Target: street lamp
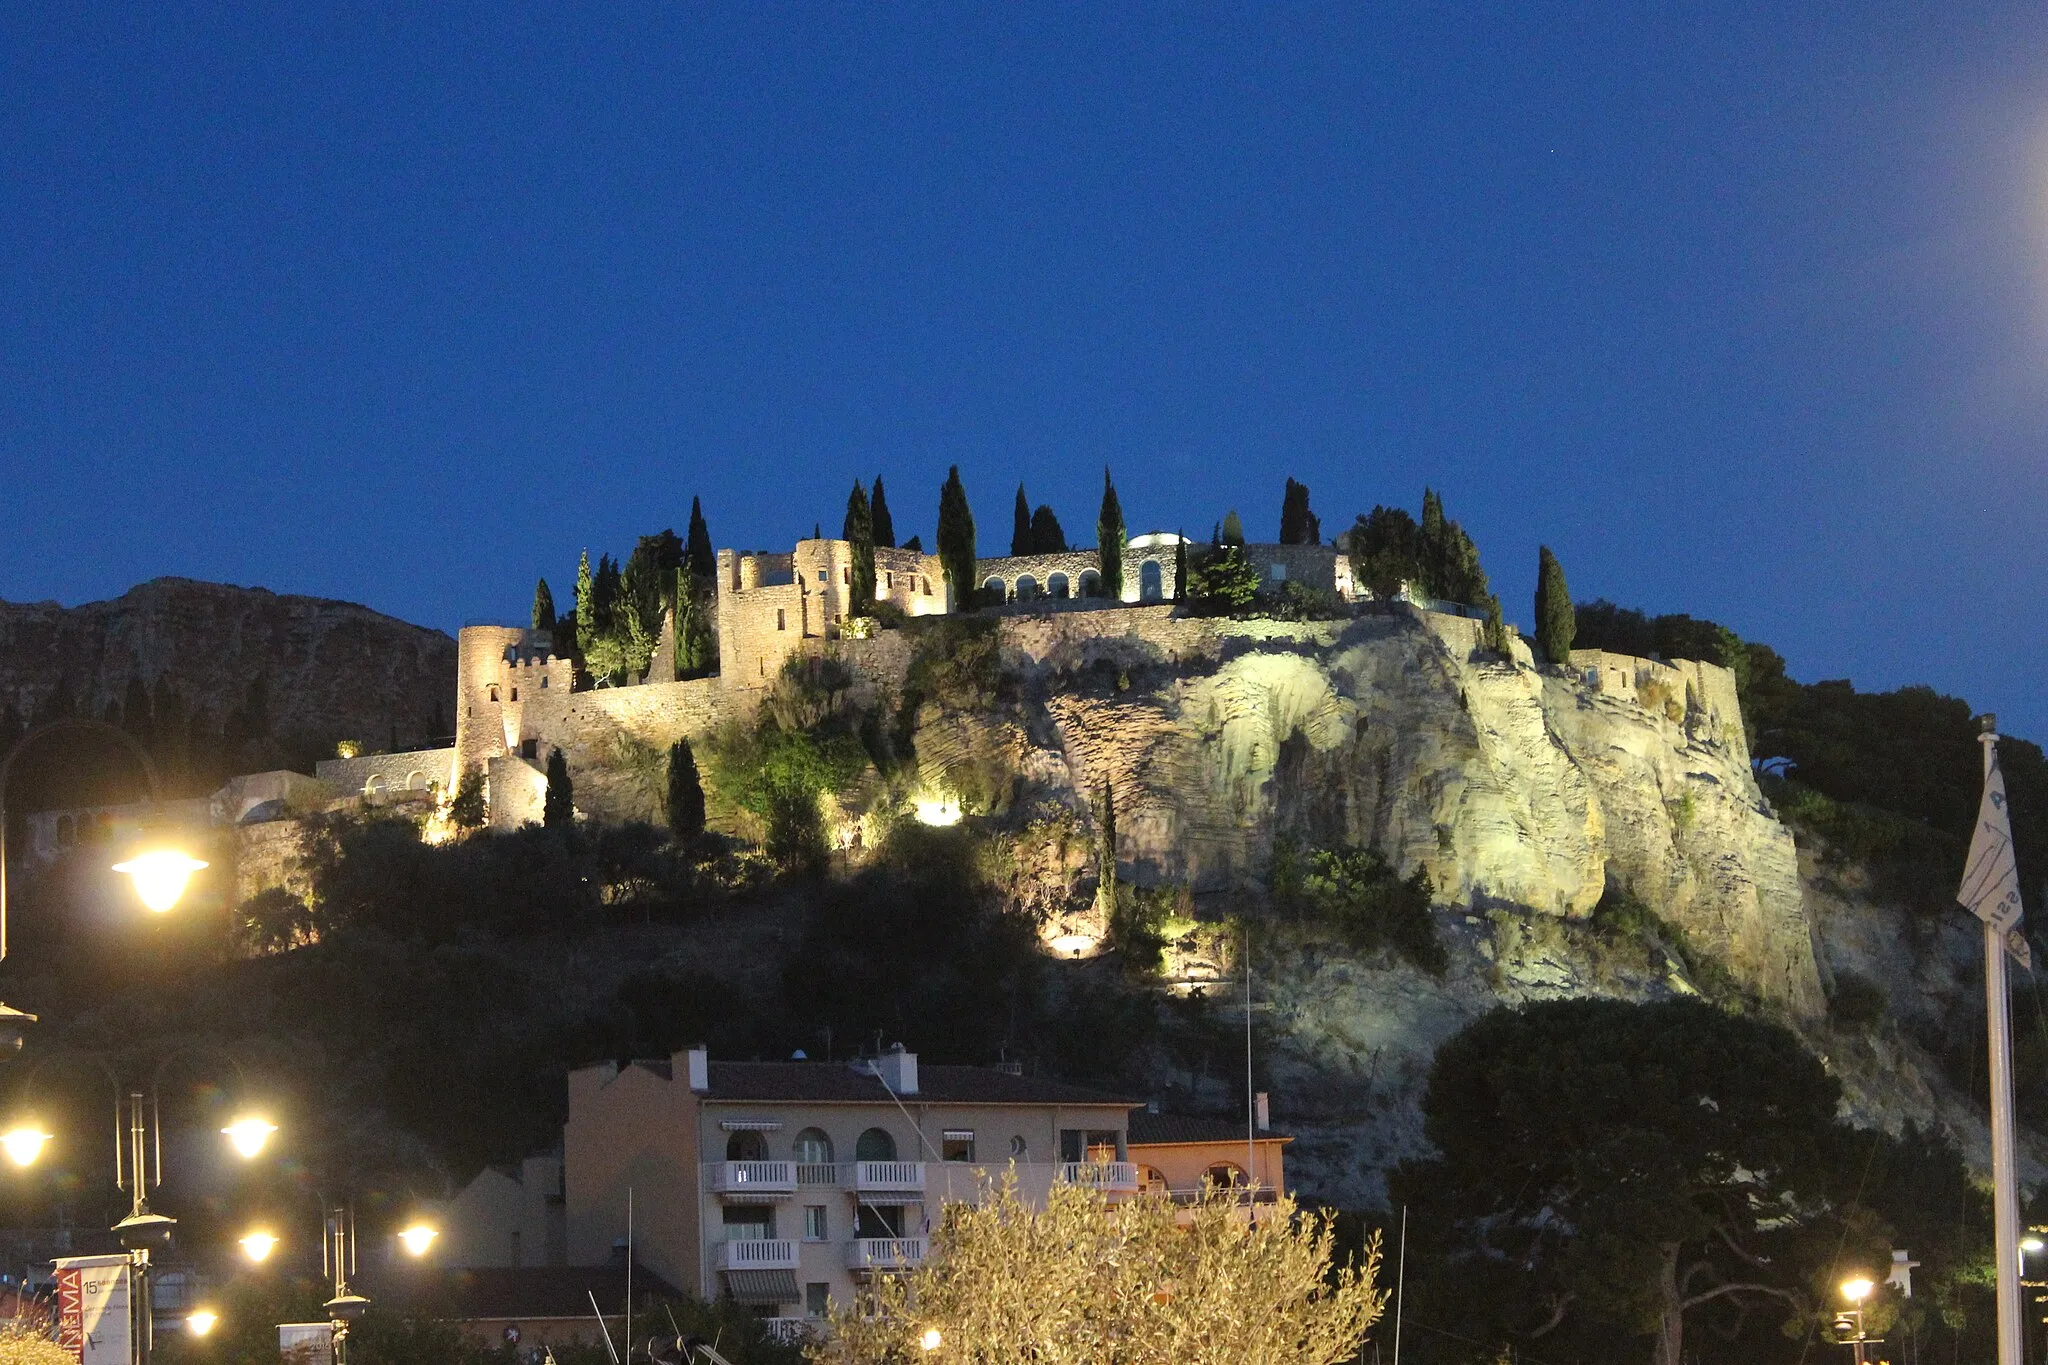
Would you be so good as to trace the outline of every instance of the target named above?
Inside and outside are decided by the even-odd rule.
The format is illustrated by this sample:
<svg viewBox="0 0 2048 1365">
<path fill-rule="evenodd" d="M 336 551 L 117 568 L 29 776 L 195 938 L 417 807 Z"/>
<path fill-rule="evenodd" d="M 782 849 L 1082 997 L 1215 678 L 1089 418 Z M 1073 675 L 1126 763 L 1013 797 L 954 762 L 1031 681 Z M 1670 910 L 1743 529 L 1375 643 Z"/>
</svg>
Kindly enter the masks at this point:
<svg viewBox="0 0 2048 1365">
<path fill-rule="evenodd" d="M 921 1336 L 919 1343 L 921 1350 L 927 1353 L 935 1352 L 943 1346 L 944 1340 L 941 1331 L 934 1326 L 926 1329 Z"/>
<path fill-rule="evenodd" d="M 138 761 L 146 779 L 152 811 L 162 809 L 162 790 L 157 770 L 147 751 L 131 734 L 109 723 L 85 718 L 65 718 L 33 728 L 21 737 L 0 761 L 0 960 L 7 952 L 7 898 L 6 795 L 13 764 L 35 740 L 62 731 L 84 731 L 111 737 L 127 747 Z M 115 867 L 133 877 L 144 904 L 157 913 L 170 909 L 181 898 L 191 875 L 208 864 L 173 850 L 152 850 Z M 0 1004 L 0 1055 L 20 1049 L 28 1026 L 36 1021 L 34 1015 Z"/>
<path fill-rule="evenodd" d="M 278 1126 L 259 1116 L 247 1115 L 238 1118 L 220 1131 L 229 1139 L 236 1153 L 246 1160 L 251 1160 L 260 1154 L 270 1137 L 278 1131 Z"/>
<path fill-rule="evenodd" d="M 267 1260 L 279 1243 L 279 1238 L 265 1230 L 254 1230 L 239 1239 L 238 1243 L 247 1259 L 254 1263 L 260 1264 Z"/>
<path fill-rule="evenodd" d="M 397 1234 L 399 1240 L 407 1254 L 417 1259 L 424 1256 L 438 1235 L 438 1229 L 424 1223 L 414 1223 Z"/>
<path fill-rule="evenodd" d="M 1855 1365 L 1864 1365 L 1864 1346 L 1868 1340 L 1864 1327 L 1864 1316 L 1861 1306 L 1876 1288 L 1869 1278 L 1860 1275 L 1845 1280 L 1839 1287 L 1842 1297 L 1853 1307 L 1835 1314 L 1832 1324 L 1832 1333 L 1836 1344 L 1847 1344 L 1853 1348 Z"/>
<path fill-rule="evenodd" d="M 0 1149 L 15 1166 L 25 1168 L 33 1164 L 39 1158 L 44 1146 L 53 1136 L 32 1124 L 16 1126 L 0 1136 Z"/>
<path fill-rule="evenodd" d="M 158 849 L 146 852 L 113 866 L 112 870 L 130 876 L 140 899 L 150 911 L 161 913 L 171 910 L 182 896 L 193 873 L 206 868 L 209 864 L 176 850 Z"/>
<path fill-rule="evenodd" d="M 202 1337 L 210 1333 L 219 1321 L 218 1314 L 208 1309 L 198 1309 L 186 1317 L 186 1328 L 192 1335 Z"/>
</svg>

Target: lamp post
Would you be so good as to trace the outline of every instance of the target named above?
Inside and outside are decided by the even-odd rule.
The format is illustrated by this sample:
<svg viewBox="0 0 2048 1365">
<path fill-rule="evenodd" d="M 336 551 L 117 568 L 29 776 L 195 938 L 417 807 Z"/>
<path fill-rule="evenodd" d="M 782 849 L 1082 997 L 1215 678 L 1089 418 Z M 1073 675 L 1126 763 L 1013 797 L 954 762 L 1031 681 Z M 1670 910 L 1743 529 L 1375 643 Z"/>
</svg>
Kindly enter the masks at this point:
<svg viewBox="0 0 2048 1365">
<path fill-rule="evenodd" d="M 0 961 L 7 953 L 7 790 L 14 763 L 35 741 L 62 732 L 94 733 L 115 738 L 132 752 L 144 773 L 153 816 L 163 808 L 161 783 L 154 763 L 142 745 L 129 733 L 107 722 L 81 718 L 67 718 L 45 723 L 26 732 L 0 760 Z M 151 910 L 161 912 L 169 909 L 179 900 L 192 873 L 204 868 L 208 864 L 176 850 L 160 849 L 146 851 L 114 868 L 133 877 L 140 896 Z M 36 1021 L 34 1015 L 0 1004 L 0 1056 L 20 1049 L 28 1026 Z"/>
<path fill-rule="evenodd" d="M 1871 1280 L 1861 1275 L 1845 1280 L 1840 1287 L 1841 1295 L 1852 1307 L 1836 1314 L 1833 1320 L 1833 1332 L 1836 1343 L 1850 1345 L 1854 1353 L 1854 1365 L 1865 1365 L 1864 1347 L 1869 1339 L 1865 1332 L 1862 1306 L 1875 1287 Z"/>
</svg>

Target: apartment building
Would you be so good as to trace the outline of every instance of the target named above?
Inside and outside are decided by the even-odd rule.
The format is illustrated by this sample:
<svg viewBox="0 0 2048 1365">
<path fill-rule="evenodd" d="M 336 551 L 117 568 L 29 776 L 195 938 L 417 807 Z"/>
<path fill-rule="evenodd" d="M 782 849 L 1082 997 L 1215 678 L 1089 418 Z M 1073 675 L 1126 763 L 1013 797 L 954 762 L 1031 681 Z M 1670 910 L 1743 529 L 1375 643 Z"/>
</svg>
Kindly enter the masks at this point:
<svg viewBox="0 0 2048 1365">
<path fill-rule="evenodd" d="M 590 1067 L 571 1072 L 564 1155 L 568 1258 L 572 1264 L 600 1264 L 624 1248 L 631 1200 L 634 1257 L 668 1282 L 710 1298 L 726 1294 L 791 1327 L 820 1317 L 872 1276 L 916 1267 L 944 1202 L 976 1199 L 988 1181 L 1014 1169 L 1022 1197 L 1041 1201 L 1056 1182 L 1080 1183 L 1115 1193 L 1136 1192 L 1140 1179 L 1128 1151 L 1128 1120 L 1136 1102 L 999 1068 L 919 1064 L 917 1056 L 898 1047 L 878 1058 L 855 1062 L 720 1062 L 699 1047 L 660 1061 Z"/>
</svg>

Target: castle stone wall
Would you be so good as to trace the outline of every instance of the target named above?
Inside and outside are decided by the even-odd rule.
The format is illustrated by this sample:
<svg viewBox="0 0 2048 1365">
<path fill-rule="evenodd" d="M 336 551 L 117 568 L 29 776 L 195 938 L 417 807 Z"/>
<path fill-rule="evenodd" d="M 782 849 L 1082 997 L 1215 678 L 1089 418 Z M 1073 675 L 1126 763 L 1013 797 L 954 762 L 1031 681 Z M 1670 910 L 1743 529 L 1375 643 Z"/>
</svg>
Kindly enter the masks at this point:
<svg viewBox="0 0 2048 1365">
<path fill-rule="evenodd" d="M 451 790 L 457 748 L 357 756 L 353 758 L 322 760 L 316 764 L 316 776 L 336 797 L 377 796 L 413 790 Z"/>
</svg>

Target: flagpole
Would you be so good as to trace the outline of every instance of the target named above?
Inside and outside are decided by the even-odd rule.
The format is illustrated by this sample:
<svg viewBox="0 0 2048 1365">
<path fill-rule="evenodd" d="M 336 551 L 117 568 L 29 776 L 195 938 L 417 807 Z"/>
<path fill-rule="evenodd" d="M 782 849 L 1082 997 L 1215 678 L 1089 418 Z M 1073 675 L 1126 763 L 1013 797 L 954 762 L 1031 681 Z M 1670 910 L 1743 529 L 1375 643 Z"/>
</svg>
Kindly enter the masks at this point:
<svg viewBox="0 0 2048 1365">
<path fill-rule="evenodd" d="M 1986 992 L 1990 1070 L 1990 1126 L 1994 1192 L 1994 1216 L 1998 1365 L 2024 1365 L 2019 1260 L 2019 1221 L 2017 1200 L 2006 956 L 2007 932 L 1988 919 L 1982 925 L 1986 972 Z M 1985 779 L 1989 782 L 1996 765 L 1995 717 L 1987 715 L 1980 720 Z"/>
</svg>

